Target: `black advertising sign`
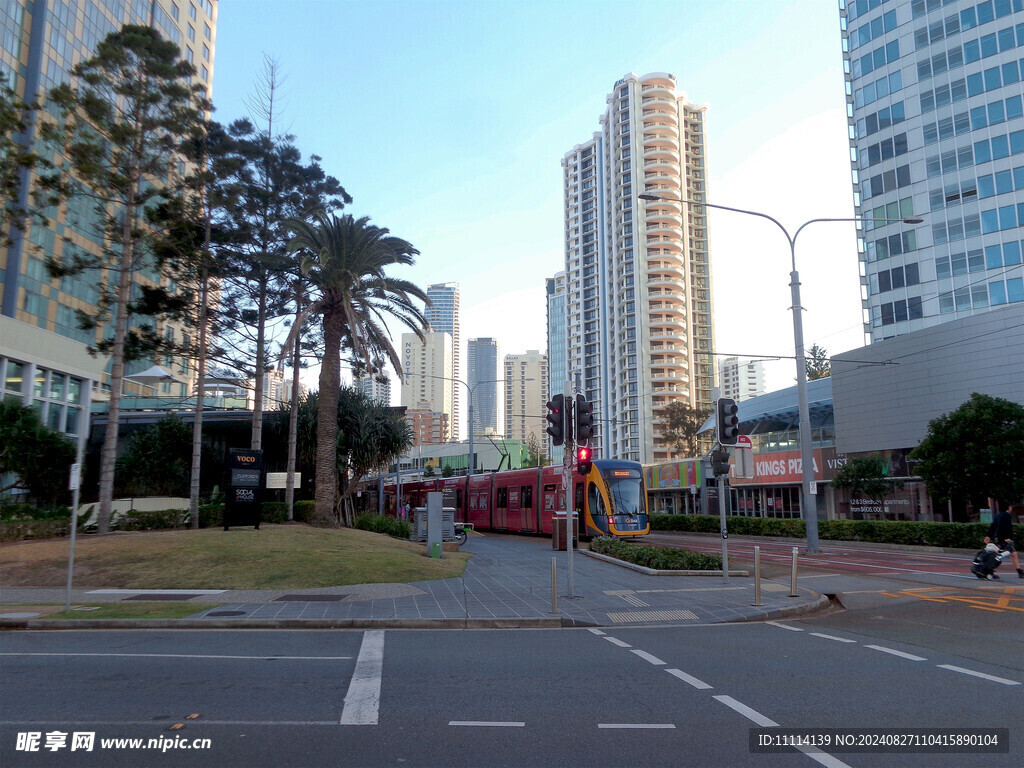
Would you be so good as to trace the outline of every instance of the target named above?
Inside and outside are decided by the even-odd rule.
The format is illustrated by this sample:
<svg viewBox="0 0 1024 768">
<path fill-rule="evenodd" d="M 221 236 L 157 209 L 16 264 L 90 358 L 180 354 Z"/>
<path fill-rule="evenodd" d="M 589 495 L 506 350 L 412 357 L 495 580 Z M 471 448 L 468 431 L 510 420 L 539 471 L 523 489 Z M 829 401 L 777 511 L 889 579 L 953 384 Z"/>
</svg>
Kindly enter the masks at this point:
<svg viewBox="0 0 1024 768">
<path fill-rule="evenodd" d="M 261 516 L 262 461 L 262 450 L 229 449 L 227 463 L 228 475 L 228 490 L 224 513 L 224 527 L 226 531 L 230 525 L 254 525 L 258 530 Z"/>
</svg>

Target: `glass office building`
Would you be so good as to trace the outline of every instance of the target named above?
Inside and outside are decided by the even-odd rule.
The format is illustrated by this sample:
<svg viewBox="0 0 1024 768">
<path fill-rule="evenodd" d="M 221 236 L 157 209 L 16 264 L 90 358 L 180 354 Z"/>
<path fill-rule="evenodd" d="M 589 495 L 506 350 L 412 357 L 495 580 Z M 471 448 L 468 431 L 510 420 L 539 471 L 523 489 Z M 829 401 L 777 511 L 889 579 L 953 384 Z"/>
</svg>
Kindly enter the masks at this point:
<svg viewBox="0 0 1024 768">
<path fill-rule="evenodd" d="M 855 203 L 865 222 L 859 237 L 866 333 L 876 341 L 1024 300 L 1024 102 L 1024 0 L 840 0 Z M 919 225 L 885 220 L 920 217 Z"/>
</svg>

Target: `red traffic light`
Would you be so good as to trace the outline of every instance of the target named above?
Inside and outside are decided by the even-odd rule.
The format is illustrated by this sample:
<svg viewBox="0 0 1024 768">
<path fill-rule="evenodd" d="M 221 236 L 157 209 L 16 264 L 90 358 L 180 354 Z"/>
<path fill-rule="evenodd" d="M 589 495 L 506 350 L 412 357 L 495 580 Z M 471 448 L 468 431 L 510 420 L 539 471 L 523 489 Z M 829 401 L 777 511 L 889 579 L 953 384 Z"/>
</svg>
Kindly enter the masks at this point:
<svg viewBox="0 0 1024 768">
<path fill-rule="evenodd" d="M 579 446 L 576 452 L 577 468 L 577 472 L 582 475 L 588 475 L 592 467 L 592 459 L 593 449 L 587 446 Z"/>
</svg>

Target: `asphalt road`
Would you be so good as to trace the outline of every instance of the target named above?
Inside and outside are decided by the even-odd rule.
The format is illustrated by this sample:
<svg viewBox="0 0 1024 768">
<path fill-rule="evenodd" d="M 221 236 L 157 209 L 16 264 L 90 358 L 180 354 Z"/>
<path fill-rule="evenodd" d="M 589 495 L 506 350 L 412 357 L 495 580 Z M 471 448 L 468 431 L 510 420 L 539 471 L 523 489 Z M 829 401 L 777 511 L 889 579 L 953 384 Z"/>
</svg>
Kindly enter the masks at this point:
<svg viewBox="0 0 1024 768">
<path fill-rule="evenodd" d="M 455 631 L 22 632 L 0 635 L 0 660 L 5 692 L 0 703 L 0 764 L 7 766 L 508 766 L 912 766 L 1017 766 L 1024 762 L 1020 717 L 1024 677 L 1019 656 L 996 664 L 937 648 L 925 627 L 916 638 L 896 642 L 873 633 L 873 626 L 826 626 L 831 616 L 812 621 L 651 628 Z M 803 728 L 961 728 L 1010 729 L 1010 753 L 977 755 L 876 753 L 754 754 L 749 747 L 750 729 L 758 725 Z M 155 739 L 153 749 L 103 744 L 104 738 Z M 96 734 L 92 751 L 70 748 L 75 733 Z M 47 734 L 67 734 L 67 747 L 46 750 Z M 30 733 L 40 733 L 39 751 L 24 750 Z M 209 738 L 209 748 L 179 748 L 196 740 Z"/>
</svg>

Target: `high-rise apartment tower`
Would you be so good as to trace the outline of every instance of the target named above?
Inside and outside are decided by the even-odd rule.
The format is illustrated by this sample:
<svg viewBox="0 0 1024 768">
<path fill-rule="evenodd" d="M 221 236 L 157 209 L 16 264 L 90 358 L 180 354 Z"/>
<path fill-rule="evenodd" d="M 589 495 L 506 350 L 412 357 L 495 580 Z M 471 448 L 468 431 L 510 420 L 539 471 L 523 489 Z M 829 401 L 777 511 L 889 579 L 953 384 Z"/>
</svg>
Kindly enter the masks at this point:
<svg viewBox="0 0 1024 768">
<path fill-rule="evenodd" d="M 477 338 L 468 340 L 467 351 L 467 382 L 469 389 L 467 396 L 472 398 L 472 422 L 469 426 L 474 436 L 487 434 L 496 435 L 500 434 L 498 430 L 498 347 L 497 340 L 493 338 Z"/>
<path fill-rule="evenodd" d="M 619 80 L 607 98 L 607 108 L 592 139 L 573 148 L 562 160 L 565 209 L 566 294 L 568 305 L 567 374 L 595 405 L 597 455 L 652 463 L 677 457 L 661 432 L 662 409 L 674 401 L 697 407 L 710 407 L 714 376 L 712 357 L 712 306 L 706 208 L 677 200 L 705 201 L 708 172 L 705 135 L 706 107 L 691 104 L 677 88 L 675 77 L 662 72 L 641 76 L 632 73 Z M 663 195 L 665 200 L 647 202 L 637 199 L 640 193 Z"/>
<path fill-rule="evenodd" d="M 448 383 L 451 406 L 451 440 L 458 440 L 460 435 L 459 421 L 460 413 L 460 402 L 462 385 L 457 381 L 461 378 L 460 355 L 461 346 L 460 335 L 460 291 L 458 282 L 428 285 L 427 294 L 431 304 L 426 308 L 425 317 L 432 331 L 450 333 L 453 345 L 453 354 L 451 379 Z"/>
</svg>

